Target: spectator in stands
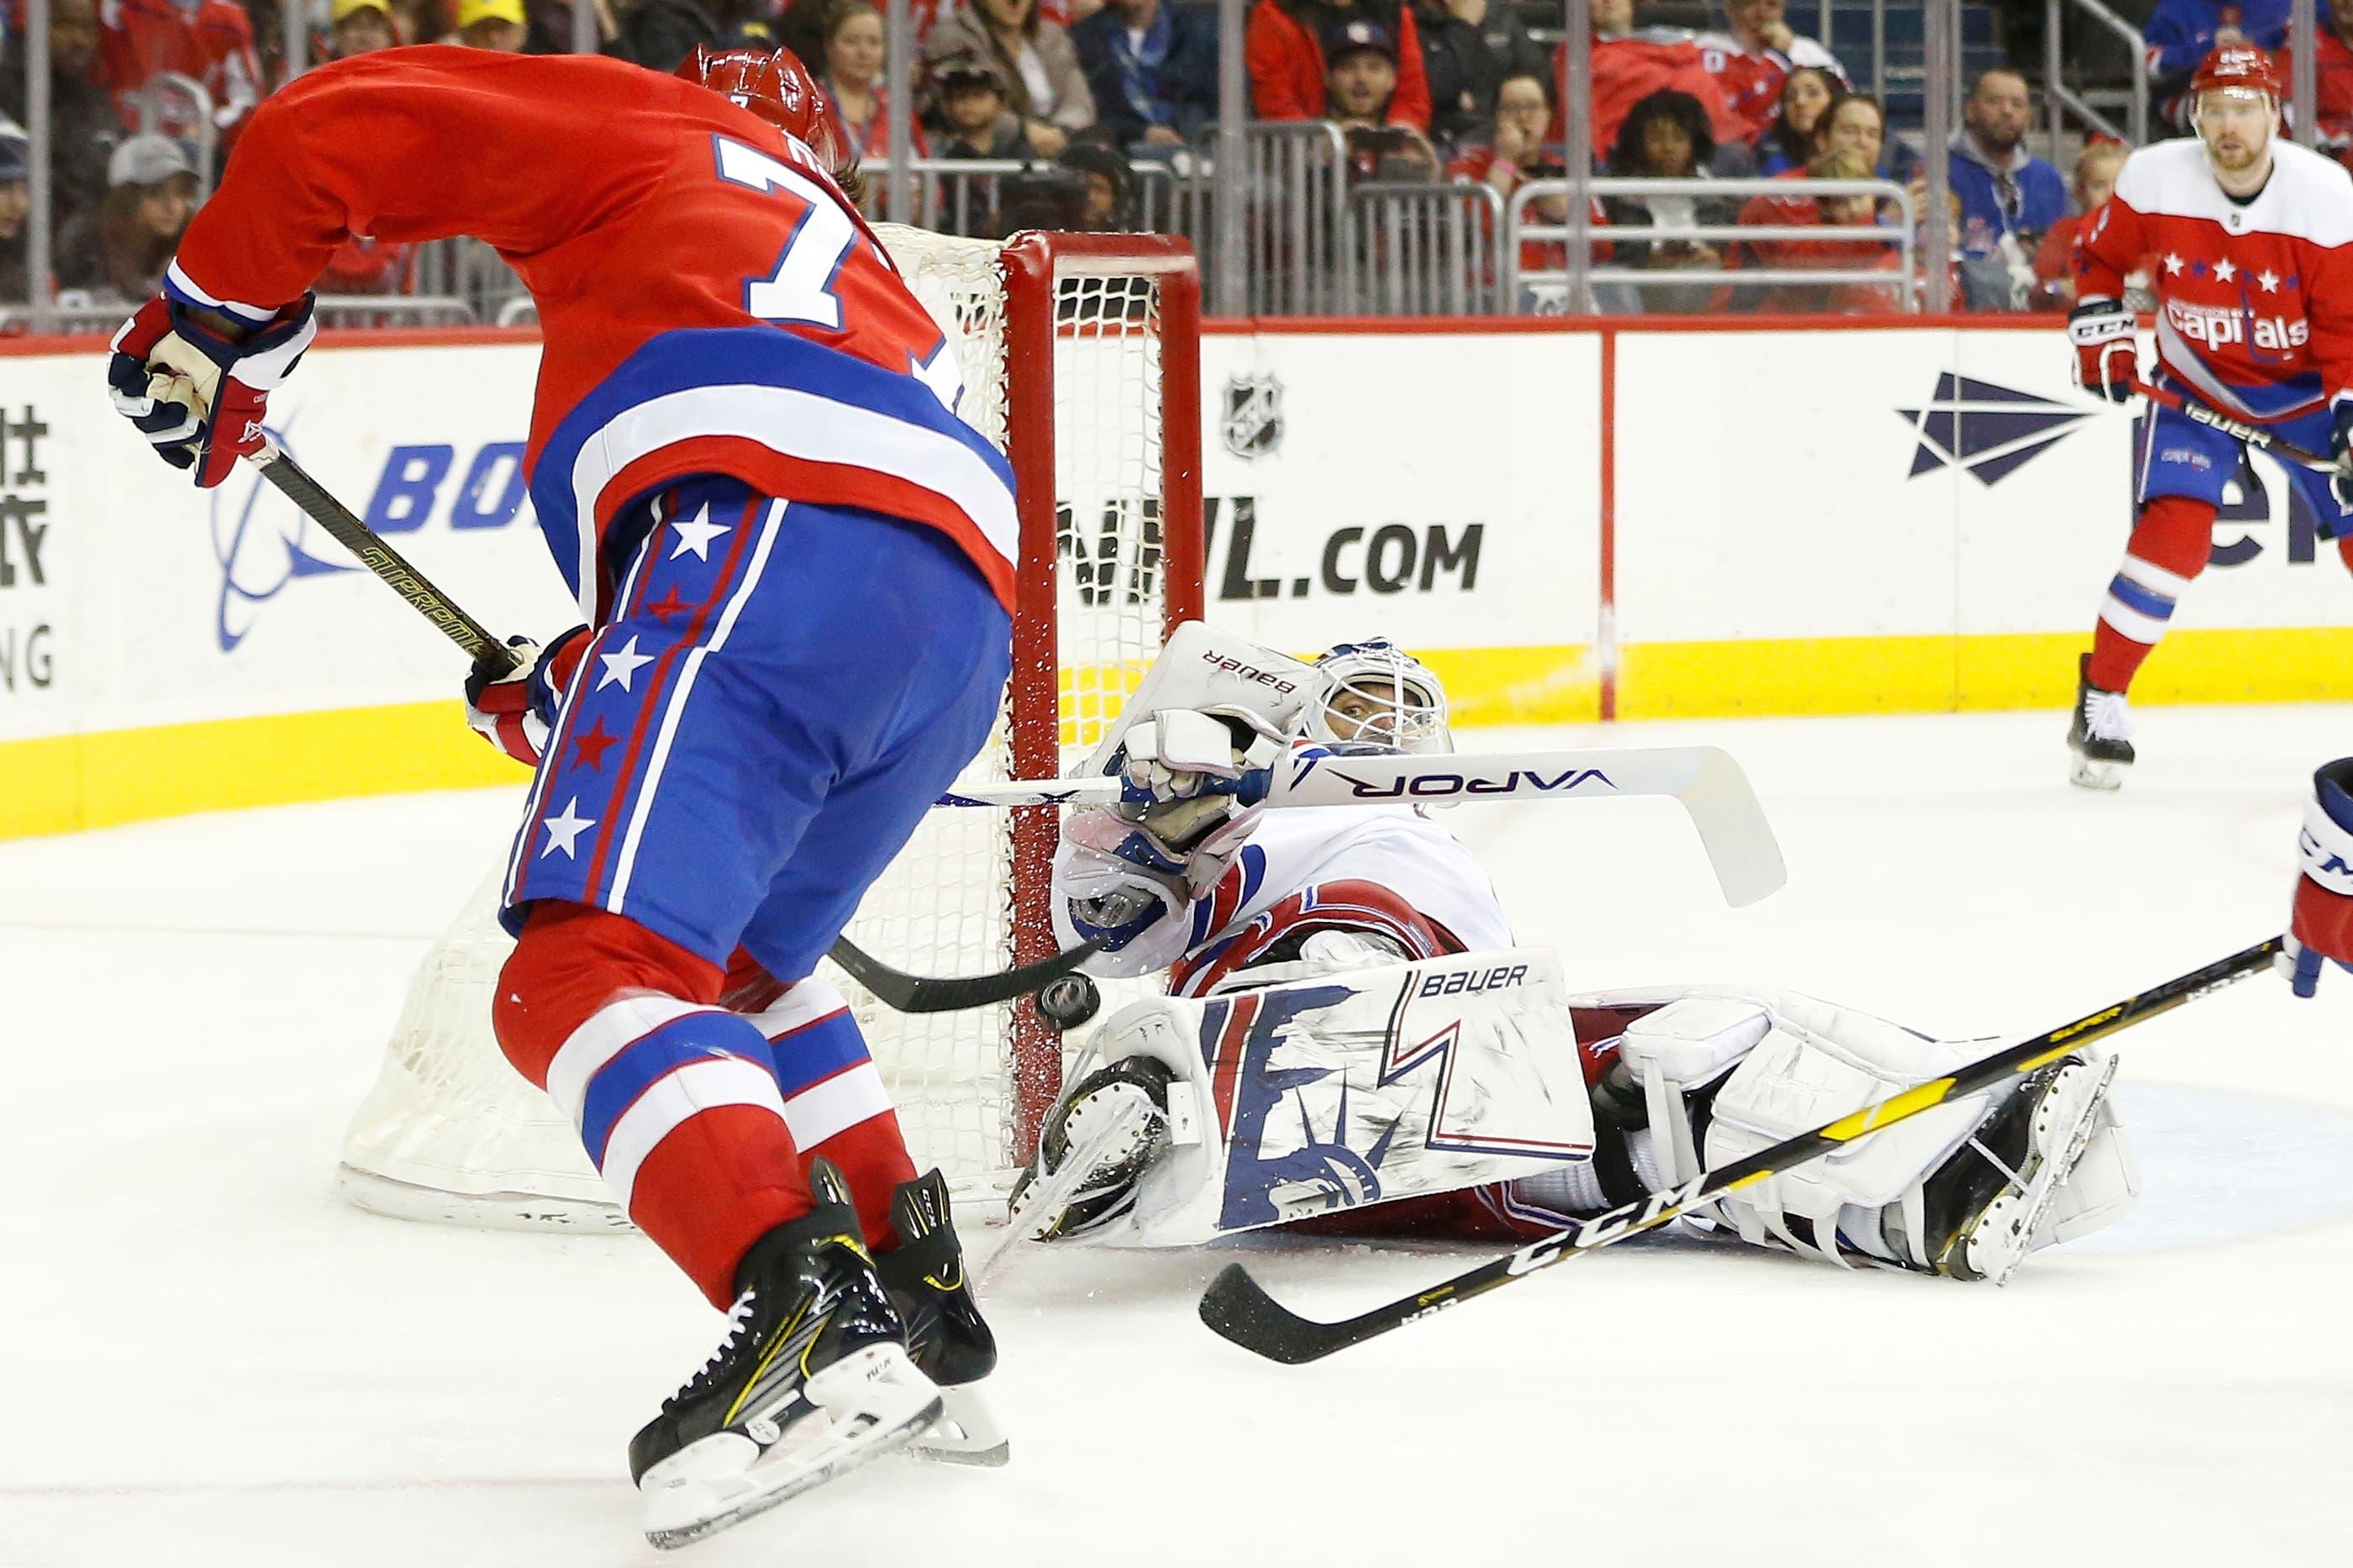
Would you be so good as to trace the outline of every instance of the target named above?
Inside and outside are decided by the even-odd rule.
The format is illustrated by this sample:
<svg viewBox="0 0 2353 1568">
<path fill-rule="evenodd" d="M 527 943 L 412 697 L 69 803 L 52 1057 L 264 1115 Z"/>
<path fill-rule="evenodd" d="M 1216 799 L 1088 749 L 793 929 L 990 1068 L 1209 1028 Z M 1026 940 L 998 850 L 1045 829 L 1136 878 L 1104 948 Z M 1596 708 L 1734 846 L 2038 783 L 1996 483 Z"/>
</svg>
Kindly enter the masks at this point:
<svg viewBox="0 0 2353 1568">
<path fill-rule="evenodd" d="M 1800 177 L 1789 196 L 1756 196 L 1744 205 L 1737 219 L 1742 225 L 1878 230 L 1878 202 L 1870 195 L 1810 195 L 1799 194 L 1805 181 L 1868 179 L 1875 176 L 1874 167 L 1863 153 L 1851 147 L 1820 149 L 1796 173 Z M 1758 268 L 1892 270 L 1901 268 L 1901 252 L 1891 239 L 1868 242 L 1828 236 L 1820 238 L 1744 241 L 1740 248 L 1744 266 Z M 1894 288 L 1861 284 L 1778 283 L 1767 288 L 1756 300 L 1755 308 L 1765 312 L 1841 313 L 1902 309 L 1901 293 Z"/>
<path fill-rule="evenodd" d="M 1075 138 L 1056 162 L 1085 180 L 1084 194 L 1070 226 L 1082 232 L 1104 233 L 1132 231 L 1137 227 L 1137 180 L 1124 154 L 1097 137 Z"/>
<path fill-rule="evenodd" d="M 1325 91 L 1329 121 L 1345 134 L 1357 177 L 1388 181 L 1435 180 L 1440 163 L 1420 131 L 1394 121 L 1389 112 L 1398 87 L 1399 70 L 1397 45 L 1379 24 L 1360 18 L 1345 23 L 1323 39 L 1323 54 L 1329 63 Z"/>
<path fill-rule="evenodd" d="M 860 158 L 887 156 L 889 149 L 889 104 L 882 79 L 885 58 L 884 14 L 870 0 L 846 0 L 831 12 L 824 39 L 822 86 L 827 94 L 837 136 L 847 152 Z M 926 144 L 921 125 L 910 122 L 915 155 L 926 154 Z"/>
<path fill-rule="evenodd" d="M 331 10 L 332 31 L 330 44 L 333 58 L 343 58 L 396 46 L 397 37 L 390 14 L 382 0 L 332 0 Z"/>
<path fill-rule="evenodd" d="M 1814 151 L 1838 150 L 1859 153 L 1878 177 L 1900 184 L 1924 184 L 1923 160 L 1905 142 L 1888 134 L 1884 110 L 1877 98 L 1867 93 L 1845 92 L 1837 97 L 1817 123 Z"/>
<path fill-rule="evenodd" d="M 1791 71 L 1783 85 L 1779 113 L 1757 142 L 1758 174 L 1776 177 L 1792 169 L 1801 169 L 1818 149 L 1813 133 L 1823 112 L 1842 91 L 1836 75 L 1822 68 L 1800 67 Z"/>
<path fill-rule="evenodd" d="M 2075 211 L 2054 223 L 2045 235 L 2033 262 L 2037 284 L 2032 303 L 2039 309 L 2066 309 L 2073 303 L 2074 289 L 2072 263 L 2075 239 L 2085 221 L 2108 199 L 2130 149 L 2116 142 L 2095 142 L 2085 144 L 2076 162 L 2072 187 L 2075 204 Z M 2353 0 L 2337 0 L 2340 5 Z"/>
<path fill-rule="evenodd" d="M 1488 184 L 1506 204 L 1529 180 L 1564 178 L 1567 173 L 1559 144 L 1545 140 L 1554 114 L 1549 84 L 1540 71 L 1510 75 L 1500 84 L 1489 142 L 1460 149 L 1446 171 L 1451 179 Z M 1556 243 L 1526 241 L 1521 247 L 1521 267 L 1531 271 L 1558 270 L 1565 266 L 1566 247 Z M 1570 211 L 1565 198 L 1532 200 L 1528 209 L 1529 221 L 1549 225 L 1564 224 Z M 1597 226 L 1603 221 L 1598 206 L 1593 216 Z"/>
<path fill-rule="evenodd" d="M 1419 32 L 1412 12 L 1398 0 L 1258 0 L 1250 14 L 1246 40 L 1246 58 L 1256 119 L 1290 121 L 1330 118 L 1327 92 L 1329 64 L 1322 46 L 1323 38 L 1354 20 L 1378 26 L 1395 43 L 1398 81 L 1388 110 L 1388 122 L 1426 133 L 1430 121 L 1430 94 Z"/>
<path fill-rule="evenodd" d="M 1590 136 L 1597 161 L 1615 143 L 1623 121 L 1635 102 L 1661 89 L 1673 89 L 1702 103 L 1709 121 L 1713 143 L 1724 156 L 1711 162 L 1717 174 L 1748 173 L 1743 142 L 1754 134 L 1746 120 L 1734 110 L 1716 78 L 1709 73 L 1694 35 L 1675 29 L 1633 30 L 1634 0 L 1590 0 L 1592 22 Z M 1566 48 L 1556 48 L 1554 63 L 1555 119 L 1551 139 L 1566 141 L 1566 126 L 1559 106 L 1566 72 Z"/>
<path fill-rule="evenodd" d="M 1133 152 L 1180 148 L 1214 118 L 1218 100 L 1218 42 L 1214 12 L 1201 5 L 1176 6 L 1164 0 L 1108 0 L 1099 10 L 1070 29 L 1096 107 L 1099 126 Z"/>
<path fill-rule="evenodd" d="M 1963 272 L 1974 309 L 2017 308 L 2033 279 L 2031 258 L 2044 233 L 2066 213 L 2066 182 L 2050 163 L 2025 152 L 2022 142 L 2032 115 L 2027 83 L 2014 68 L 1992 68 L 1978 78 L 1964 105 L 1962 128 L 1955 132 L 1948 153 L 1950 189 L 1961 200 Z M 2006 276 L 2014 286 L 2007 304 L 2001 303 L 2000 279 Z"/>
<path fill-rule="evenodd" d="M 1697 41 L 1711 72 L 1716 76 L 1734 111 L 1747 122 L 1751 142 L 1772 125 L 1778 109 L 1782 87 L 1793 68 L 1810 68 L 1830 72 L 1842 88 L 1848 79 L 1842 66 L 1819 41 L 1795 34 L 1786 20 L 1787 0 L 1723 0 L 1729 26 L 1726 32 L 1702 35 Z"/>
<path fill-rule="evenodd" d="M 195 124 L 194 102 L 185 96 L 156 92 L 152 114 L 142 111 L 153 79 L 170 73 L 194 80 L 209 99 L 213 123 L 225 148 L 260 100 L 262 79 L 248 14 L 233 0 L 106 0 L 100 13 L 99 55 L 101 73 L 125 124 L 145 132 L 186 136 Z"/>
<path fill-rule="evenodd" d="M 29 303 L 28 237 L 30 205 L 29 183 L 29 137 L 16 121 L 0 116 L 0 306 Z"/>
<path fill-rule="evenodd" d="M 526 18 L 522 0 L 459 0 L 457 10 L 457 42 L 466 47 L 499 52 L 521 52 L 527 35 Z"/>
<path fill-rule="evenodd" d="M 1484 0 L 1410 0 L 1431 101 L 1430 138 L 1447 150 L 1483 140 L 1493 120 L 1498 89 L 1505 76 L 1542 72 L 1545 56 L 1509 7 Z"/>
<path fill-rule="evenodd" d="M 2290 0 L 2159 0 L 2143 26 L 2153 114 L 2178 132 L 2189 130 L 2187 89 L 2198 65 L 2217 45 L 2248 42 L 2266 50 L 2278 50 L 2284 43 L 2292 9 Z"/>
<path fill-rule="evenodd" d="M 1008 107 L 1020 119 L 1027 140 L 1040 157 L 1055 157 L 1068 142 L 1071 133 L 1092 126 L 1096 108 L 1073 45 L 1063 27 L 1039 16 L 1037 0 L 968 0 L 967 7 L 939 17 L 924 47 L 928 60 L 971 55 L 991 56 L 997 64 Z"/>
<path fill-rule="evenodd" d="M 2318 149 L 2353 166 L 2353 0 L 2327 0 L 2327 26 L 2315 27 L 2315 103 Z M 2283 81 L 2293 80 L 2294 51 L 2291 47 L 2282 50 L 2279 69 Z"/>
<path fill-rule="evenodd" d="M 58 226 L 95 208 L 107 194 L 107 161 L 126 132 L 109 92 L 91 75 L 100 39 L 97 0 L 50 0 L 49 17 L 52 210 Z M 27 81 L 22 54 L 12 54 L 0 68 L 0 112 L 21 126 L 28 124 Z"/>
<path fill-rule="evenodd" d="M 540 56 L 575 53 L 573 0 L 524 0 L 526 36 L 522 51 Z M 594 37 L 599 50 L 616 43 L 618 37 L 618 22 L 607 6 L 597 0 L 583 0 L 590 5 L 595 17 Z M 754 26 L 754 37 L 774 47 L 772 34 L 764 16 Z M 691 51 L 681 47 L 676 59 L 658 68 L 671 70 Z M 719 41 L 723 46 L 736 40 L 727 29 L 719 29 Z M 651 0 L 638 0 L 632 10 L 644 11 Z M 725 0 L 720 0 L 720 9 L 725 9 Z"/>
<path fill-rule="evenodd" d="M 655 70 L 670 73 L 699 47 L 715 50 L 742 43 L 754 47 L 776 47 L 772 31 L 765 21 L 724 26 L 700 0 L 636 0 L 617 17 L 610 52 Z M 537 53 L 541 32 L 537 10 L 526 5 L 530 29 L 525 50 Z M 564 47 L 547 52 L 568 53 L 569 17 L 565 18 Z M 803 58 L 813 63 L 823 58 L 816 49 Z"/>
<path fill-rule="evenodd" d="M 1029 160 L 1040 155 L 1028 138 L 1021 118 L 1010 111 L 1001 69 L 990 55 L 972 54 L 937 58 L 931 67 L 946 134 L 934 145 L 936 155 L 951 160 Z"/>
<path fill-rule="evenodd" d="M 116 148 L 109 162 L 109 192 L 95 210 L 80 216 L 60 231 L 55 268 L 61 289 L 85 290 L 94 301 L 132 303 L 160 292 L 164 272 L 195 207 L 198 179 L 185 152 L 172 138 L 151 133 L 131 136 Z"/>
<path fill-rule="evenodd" d="M 1609 157 L 1609 173 L 1623 177 L 1693 182 L 1693 189 L 1668 195 L 1606 198 L 1602 205 L 1610 226 L 1647 226 L 1672 231 L 1729 224 L 1736 215 L 1733 203 L 1704 192 L 1715 151 L 1713 127 L 1706 108 L 1692 94 L 1661 89 L 1635 103 L 1620 126 Z M 1718 273 L 1725 264 L 1721 241 L 1669 235 L 1663 237 L 1613 238 L 1618 261 L 1640 269 Z M 1639 308 L 1650 313 L 1696 313 L 1718 307 L 1725 293 L 1719 283 L 1712 279 L 1699 286 L 1644 286 L 1638 290 Z"/>
</svg>

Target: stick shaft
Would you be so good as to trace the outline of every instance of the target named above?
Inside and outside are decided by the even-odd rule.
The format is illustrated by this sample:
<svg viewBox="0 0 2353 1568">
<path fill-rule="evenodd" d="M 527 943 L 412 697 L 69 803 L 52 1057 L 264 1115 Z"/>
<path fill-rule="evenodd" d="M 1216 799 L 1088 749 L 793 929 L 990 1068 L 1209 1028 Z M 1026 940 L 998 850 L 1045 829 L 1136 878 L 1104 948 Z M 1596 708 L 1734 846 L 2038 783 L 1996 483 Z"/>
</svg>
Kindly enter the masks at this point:
<svg viewBox="0 0 2353 1568">
<path fill-rule="evenodd" d="M 2132 390 L 2158 405 L 2238 438 L 2252 447 L 2267 451 L 2283 461 L 2319 471 L 2336 471 L 2336 461 L 2279 439 L 2267 428 L 2233 417 L 2201 402 L 2136 379 L 2131 382 Z"/>
<path fill-rule="evenodd" d="M 249 458 L 282 494 L 467 654 L 499 676 L 515 668 L 514 654 L 330 493 L 272 441 Z"/>
</svg>

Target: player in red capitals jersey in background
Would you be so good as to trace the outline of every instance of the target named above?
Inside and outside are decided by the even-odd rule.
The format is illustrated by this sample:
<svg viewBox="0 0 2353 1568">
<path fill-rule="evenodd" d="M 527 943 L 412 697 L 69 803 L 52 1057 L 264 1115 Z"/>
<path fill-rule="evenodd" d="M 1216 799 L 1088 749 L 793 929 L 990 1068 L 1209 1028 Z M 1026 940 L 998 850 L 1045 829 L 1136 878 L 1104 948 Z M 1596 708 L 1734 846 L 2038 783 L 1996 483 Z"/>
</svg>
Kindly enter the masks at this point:
<svg viewBox="0 0 2353 1568">
<path fill-rule="evenodd" d="M 492 243 L 532 289 L 545 337 L 526 459 L 536 516 L 585 621 L 497 681 L 478 670 L 467 691 L 476 728 L 537 769 L 511 860 L 502 917 L 520 940 L 498 983 L 493 1023 L 507 1057 L 571 1114 L 608 1187 L 729 1321 L 720 1350 L 629 1446 L 651 1540 L 680 1545 L 915 1438 L 943 1418 L 943 1389 L 987 1373 L 995 1350 L 963 1279 L 939 1173 L 917 1179 L 881 1081 L 840 995 L 809 975 L 871 884 L 991 729 L 1009 665 L 1012 479 L 1000 455 L 954 412 L 961 388 L 945 340 L 842 192 L 821 96 L 789 53 L 695 54 L 674 79 L 614 60 L 420 47 L 325 65 L 263 104 L 168 271 L 166 288 L 118 332 L 109 374 L 118 406 L 166 458 L 210 487 L 260 442 L 268 396 L 311 342 L 311 282 L 354 234 L 397 245 L 469 233 Z M 951 1405 L 939 1446 L 977 1434 Z"/>
<path fill-rule="evenodd" d="M 2078 301 L 2068 321 L 2081 385 L 2117 402 L 2126 401 L 2137 369 L 2133 315 L 2123 300 L 2125 275 L 2147 257 L 2156 261 L 2158 385 L 2277 434 L 2286 443 L 2335 454 L 2342 467 L 2333 477 L 2290 465 L 2287 477 L 2353 566 L 2353 177 L 2338 163 L 2279 138 L 2281 84 L 2270 56 L 2249 46 L 2213 49 L 2192 80 L 2196 137 L 2137 149 L 2121 168 L 2112 197 L 2084 226 L 2074 258 Z M 2126 693 L 2142 661 L 2165 633 L 2178 601 L 2208 563 L 2218 507 L 2245 448 L 2232 436 L 2153 402 L 2142 429 L 2131 540 L 2099 614 L 2094 649 L 2082 662 L 2069 734 L 2074 784 L 2113 790 L 2134 760 Z"/>
</svg>

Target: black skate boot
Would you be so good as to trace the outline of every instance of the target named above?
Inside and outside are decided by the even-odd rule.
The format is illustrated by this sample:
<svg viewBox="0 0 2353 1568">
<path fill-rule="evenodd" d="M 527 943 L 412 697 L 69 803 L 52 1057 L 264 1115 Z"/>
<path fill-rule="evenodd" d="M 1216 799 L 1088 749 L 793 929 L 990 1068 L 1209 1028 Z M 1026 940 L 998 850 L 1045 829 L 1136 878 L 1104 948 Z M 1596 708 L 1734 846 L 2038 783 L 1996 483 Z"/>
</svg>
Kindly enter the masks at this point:
<svg viewBox="0 0 2353 1568">
<path fill-rule="evenodd" d="M 2130 720 L 2125 694 L 2093 687 L 2088 675 L 2088 654 L 2079 658 L 2079 683 L 2066 742 L 2074 755 L 2070 782 L 2081 787 L 2112 791 L 2121 786 L 2124 772 L 2135 763 L 2135 752 L 2130 741 Z"/>
<path fill-rule="evenodd" d="M 775 1506 L 871 1458 L 902 1447 L 942 1414 L 940 1391 L 910 1362 L 905 1326 L 868 1258 L 839 1172 L 820 1160 L 810 1172 L 816 1207 L 809 1215 L 767 1233 L 748 1252 L 737 1271 L 738 1298 L 730 1312 L 726 1337 L 710 1361 L 629 1444 L 630 1470 L 646 1500 L 646 1534 L 658 1547 L 679 1547 Z"/>
<path fill-rule="evenodd" d="M 2029 1251 L 2053 1239 L 2043 1222 L 2101 1124 L 2116 1058 L 2072 1056 L 2027 1076 L 1971 1139 L 1924 1184 L 1925 1250 L 1936 1272 L 1957 1279 L 2005 1282 Z"/>
<path fill-rule="evenodd" d="M 910 1354 L 916 1367 L 941 1388 L 945 1409 L 939 1422 L 907 1447 L 909 1455 L 969 1465 L 1001 1466 L 1009 1460 L 1009 1442 L 975 1385 L 992 1372 L 997 1359 L 995 1341 L 972 1291 L 960 1243 L 954 1229 L 947 1185 L 937 1169 L 894 1190 L 891 1218 L 902 1242 L 897 1250 L 876 1257 L 874 1268 L 908 1327 Z"/>
<path fill-rule="evenodd" d="M 1023 1234 L 1041 1239 L 1075 1236 L 1109 1225 L 1133 1207 L 1140 1176 L 1168 1143 L 1170 1068 L 1154 1058 L 1134 1057 L 1099 1068 L 1065 1092 L 1041 1135 L 1038 1156 L 1018 1180 L 1011 1197 L 1012 1223 Z"/>
</svg>

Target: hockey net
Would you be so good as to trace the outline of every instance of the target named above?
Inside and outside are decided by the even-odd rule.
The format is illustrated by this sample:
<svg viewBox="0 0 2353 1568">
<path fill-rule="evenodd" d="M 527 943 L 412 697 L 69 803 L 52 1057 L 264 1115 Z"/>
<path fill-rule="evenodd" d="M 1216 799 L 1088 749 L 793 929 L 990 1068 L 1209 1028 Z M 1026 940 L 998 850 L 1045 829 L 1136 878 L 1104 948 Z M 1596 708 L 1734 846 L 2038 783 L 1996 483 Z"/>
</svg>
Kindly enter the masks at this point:
<svg viewBox="0 0 2353 1568">
<path fill-rule="evenodd" d="M 1021 529 L 1012 677 L 998 725 L 963 782 L 1056 775 L 1092 750 L 1176 623 L 1200 615 L 1198 289 L 1189 247 L 1154 236 L 1025 235 L 1001 245 L 881 225 L 885 247 L 954 345 L 966 388 L 960 413 L 1007 453 L 1016 474 Z M 492 875 L 419 966 L 373 1089 L 346 1131 L 337 1186 L 347 1201 L 377 1212 L 490 1227 L 625 1227 L 567 1120 L 507 1065 L 491 1033 L 491 991 L 512 944 L 498 925 Z M 1060 1047 L 1029 1005 L 932 1015 L 893 1014 L 829 963 L 823 971 L 849 996 L 895 1102 L 917 1169 L 940 1165 L 964 1201 L 989 1196 L 1033 1147 L 1039 1120 L 1060 1081 Z M 1013 812 L 935 808 L 866 899 L 847 935 L 886 964 L 923 975 L 983 974 L 1053 952 L 1046 885 L 1057 826 L 1050 807 Z"/>
</svg>

